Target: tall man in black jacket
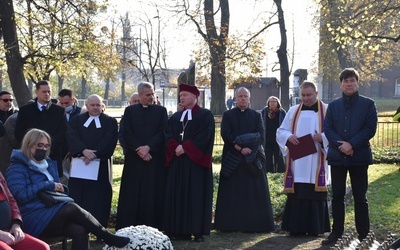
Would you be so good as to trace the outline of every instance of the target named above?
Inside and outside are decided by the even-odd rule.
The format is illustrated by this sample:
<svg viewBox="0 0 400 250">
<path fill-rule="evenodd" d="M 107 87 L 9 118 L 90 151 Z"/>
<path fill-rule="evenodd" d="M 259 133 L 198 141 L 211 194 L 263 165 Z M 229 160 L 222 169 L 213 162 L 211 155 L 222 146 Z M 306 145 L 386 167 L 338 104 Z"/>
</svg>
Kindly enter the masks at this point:
<svg viewBox="0 0 400 250">
<path fill-rule="evenodd" d="M 16 139 L 21 143 L 24 136 L 29 129 L 33 128 L 42 129 L 51 135 L 51 149 L 50 158 L 57 161 L 59 176 L 63 176 L 62 165 L 62 160 L 63 156 L 61 151 L 63 143 L 65 143 L 66 123 L 65 110 L 64 108 L 54 104 L 51 99 L 51 86 L 49 82 L 45 80 L 42 80 L 36 83 L 35 93 L 37 97 L 33 102 L 26 104 L 20 108 L 16 122 L 15 133 Z"/>
<path fill-rule="evenodd" d="M 349 173 L 354 201 L 355 222 L 359 240 L 362 241 L 367 235 L 370 229 L 369 212 L 368 203 L 366 194 L 368 186 L 368 166 L 373 163 L 372 153 L 369 141 L 375 134 L 377 126 L 377 112 L 374 100 L 358 94 L 359 73 L 354 68 L 345 68 L 340 75 L 341 89 L 343 93 L 341 97 L 331 102 L 328 107 L 325 119 L 324 128 L 325 134 L 329 142 L 329 147 L 327 157 L 328 163 L 331 167 L 332 189 L 332 214 L 333 218 L 332 233 L 321 243 L 325 245 L 334 244 L 342 235 L 344 230 L 345 212 L 345 194 L 347 173 Z"/>
</svg>

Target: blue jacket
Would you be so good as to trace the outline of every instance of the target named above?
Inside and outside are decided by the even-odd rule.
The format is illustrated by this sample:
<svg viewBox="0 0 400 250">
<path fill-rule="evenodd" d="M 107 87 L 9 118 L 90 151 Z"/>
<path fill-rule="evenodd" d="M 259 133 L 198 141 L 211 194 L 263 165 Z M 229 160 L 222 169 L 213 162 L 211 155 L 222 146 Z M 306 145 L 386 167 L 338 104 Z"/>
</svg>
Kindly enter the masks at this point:
<svg viewBox="0 0 400 250">
<path fill-rule="evenodd" d="M 329 143 L 327 158 L 329 165 L 334 166 L 356 166 L 373 164 L 372 153 L 369 141 L 375 134 L 377 126 L 377 112 L 375 104 L 373 100 L 364 96 L 358 94 L 358 92 L 351 97 L 349 105 L 346 109 L 344 99 L 343 97 L 331 102 L 328 107 L 324 123 L 324 131 Z M 341 144 L 336 141 L 347 141 L 353 146 L 353 156 L 348 156 L 341 152 L 338 148 Z"/>
<path fill-rule="evenodd" d="M 7 171 L 7 175 L 6 178 L 11 192 L 18 204 L 24 223 L 24 231 L 33 236 L 38 237 L 61 207 L 67 203 L 59 203 L 52 207 L 46 207 L 39 199 L 37 195 L 40 190 L 49 190 L 54 191 L 55 186 L 54 182 L 60 182 L 59 180 L 56 162 L 48 158 L 46 159 L 49 165 L 48 170 L 53 177 L 54 181 L 49 181 L 46 175 L 42 173 L 34 166 L 30 163 L 29 159 L 24 156 L 20 150 L 13 150 L 10 160 L 11 164 Z M 66 185 L 63 189 L 67 190 Z"/>
</svg>

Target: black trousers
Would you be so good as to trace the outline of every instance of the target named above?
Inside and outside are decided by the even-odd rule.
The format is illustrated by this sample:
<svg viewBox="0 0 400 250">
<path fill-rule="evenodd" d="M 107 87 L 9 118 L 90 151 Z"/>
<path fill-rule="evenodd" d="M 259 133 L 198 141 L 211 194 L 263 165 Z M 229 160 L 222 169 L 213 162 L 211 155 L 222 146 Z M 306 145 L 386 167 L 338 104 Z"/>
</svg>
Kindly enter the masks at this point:
<svg viewBox="0 0 400 250">
<path fill-rule="evenodd" d="M 281 152 L 280 151 L 279 145 L 275 142 L 276 143 L 266 143 L 265 151 L 266 161 L 266 168 L 267 172 L 276 173 L 284 173 L 286 169 Z"/>
<path fill-rule="evenodd" d="M 368 187 L 368 165 L 362 166 L 335 166 L 331 165 L 332 189 L 332 193 L 333 197 L 332 202 L 332 212 L 333 222 L 332 231 L 338 235 L 342 235 L 344 231 L 345 211 L 345 201 L 346 183 L 347 173 L 349 173 L 354 201 L 355 222 L 357 233 L 364 238 L 368 233 L 370 229 L 369 210 L 366 194 Z"/>
</svg>

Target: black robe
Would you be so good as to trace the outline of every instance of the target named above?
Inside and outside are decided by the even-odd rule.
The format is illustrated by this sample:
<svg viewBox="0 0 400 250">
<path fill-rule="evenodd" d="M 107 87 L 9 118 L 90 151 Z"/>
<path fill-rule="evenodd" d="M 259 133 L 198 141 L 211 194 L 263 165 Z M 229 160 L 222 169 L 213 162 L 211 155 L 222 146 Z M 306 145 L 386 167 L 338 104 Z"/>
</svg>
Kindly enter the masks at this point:
<svg viewBox="0 0 400 250">
<path fill-rule="evenodd" d="M 168 116 L 165 107 L 157 105 L 151 105 L 146 108 L 140 104 L 128 106 L 125 110 L 123 118 L 123 135 L 125 143 L 125 159 L 121 182 L 118 205 L 118 210 L 116 222 L 116 230 L 129 226 L 144 225 L 160 228 L 162 220 L 162 208 L 164 200 L 165 184 L 164 150 L 165 142 L 165 131 L 167 127 Z M 136 147 L 148 145 L 150 148 L 151 161 L 145 161 L 136 154 Z"/>
<path fill-rule="evenodd" d="M 101 124 L 101 128 L 96 128 L 94 120 L 87 128 L 83 126 L 89 117 L 87 112 L 72 118 L 68 124 L 67 129 L 67 142 L 69 151 L 73 157 L 78 157 L 83 156 L 82 151 L 86 149 L 98 150 L 95 153 L 100 162 L 98 177 L 98 181 L 70 177 L 68 184 L 70 192 L 70 196 L 75 200 L 75 202 L 88 211 L 105 227 L 107 227 L 110 214 L 112 194 L 111 174 L 111 159 L 118 140 L 118 124 L 115 118 L 109 116 L 103 113 L 100 114 L 99 119 Z"/>
<path fill-rule="evenodd" d="M 166 195 L 164 213 L 163 228 L 167 234 L 200 234 L 209 235 L 211 224 L 213 189 L 212 160 L 212 154 L 214 142 L 215 128 L 214 117 L 210 111 L 196 105 L 192 110 L 192 120 L 188 121 L 184 130 L 184 136 L 183 141 L 181 135 L 185 122 L 180 122 L 182 111 L 176 112 L 169 120 L 168 126 L 169 130 L 167 145 L 166 162 L 168 170 L 167 174 Z M 175 148 L 181 144 L 186 153 L 178 157 L 175 154 Z"/>
<path fill-rule="evenodd" d="M 274 223 L 268 183 L 266 176 L 265 168 L 262 169 L 262 174 L 256 176 L 252 175 L 246 168 L 246 164 L 242 160 L 232 174 L 228 177 L 220 175 L 220 179 L 217 199 L 215 219 L 215 229 L 223 231 L 262 232 L 269 232 L 274 230 Z M 243 111 L 236 107 L 230 110 L 224 112 L 221 125 L 221 135 L 224 141 L 224 145 L 222 159 L 223 163 L 228 151 L 235 155 L 240 153 L 234 148 L 235 142 L 235 138 L 239 135 L 250 133 L 260 133 L 261 138 L 264 138 L 264 129 L 262 121 L 261 114 L 256 111 L 249 108 Z M 224 169 L 224 164 L 220 167 Z"/>
</svg>

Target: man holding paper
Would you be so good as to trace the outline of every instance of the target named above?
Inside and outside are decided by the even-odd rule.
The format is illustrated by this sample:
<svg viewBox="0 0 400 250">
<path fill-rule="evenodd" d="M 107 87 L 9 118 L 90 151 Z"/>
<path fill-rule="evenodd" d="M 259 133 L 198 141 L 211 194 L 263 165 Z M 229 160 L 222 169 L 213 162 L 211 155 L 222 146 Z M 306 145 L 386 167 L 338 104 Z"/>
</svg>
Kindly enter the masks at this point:
<svg viewBox="0 0 400 250">
<path fill-rule="evenodd" d="M 107 226 L 110 213 L 112 196 L 111 173 L 111 159 L 118 140 L 118 125 L 116 119 L 106 115 L 102 111 L 102 98 L 95 94 L 88 96 L 86 103 L 87 112 L 73 117 L 70 121 L 67 128 L 67 138 L 68 148 L 71 154 L 74 158 L 71 164 L 71 175 L 69 181 L 70 196 L 82 207 L 87 210 L 105 227 Z"/>
<path fill-rule="evenodd" d="M 326 154 L 328 146 L 328 142 L 323 132 L 323 126 L 327 105 L 317 99 L 318 92 L 316 86 L 313 82 L 305 81 L 300 85 L 300 92 L 302 103 L 291 107 L 277 131 L 276 139 L 286 160 L 287 166 L 284 179 L 284 190 L 287 194 L 287 199 L 284 212 L 282 224 L 282 228 L 290 233 L 291 236 L 305 235 L 317 236 L 326 232 L 330 232 L 329 215 L 327 201 L 327 185 L 330 181 L 330 171 L 326 161 Z"/>
</svg>

